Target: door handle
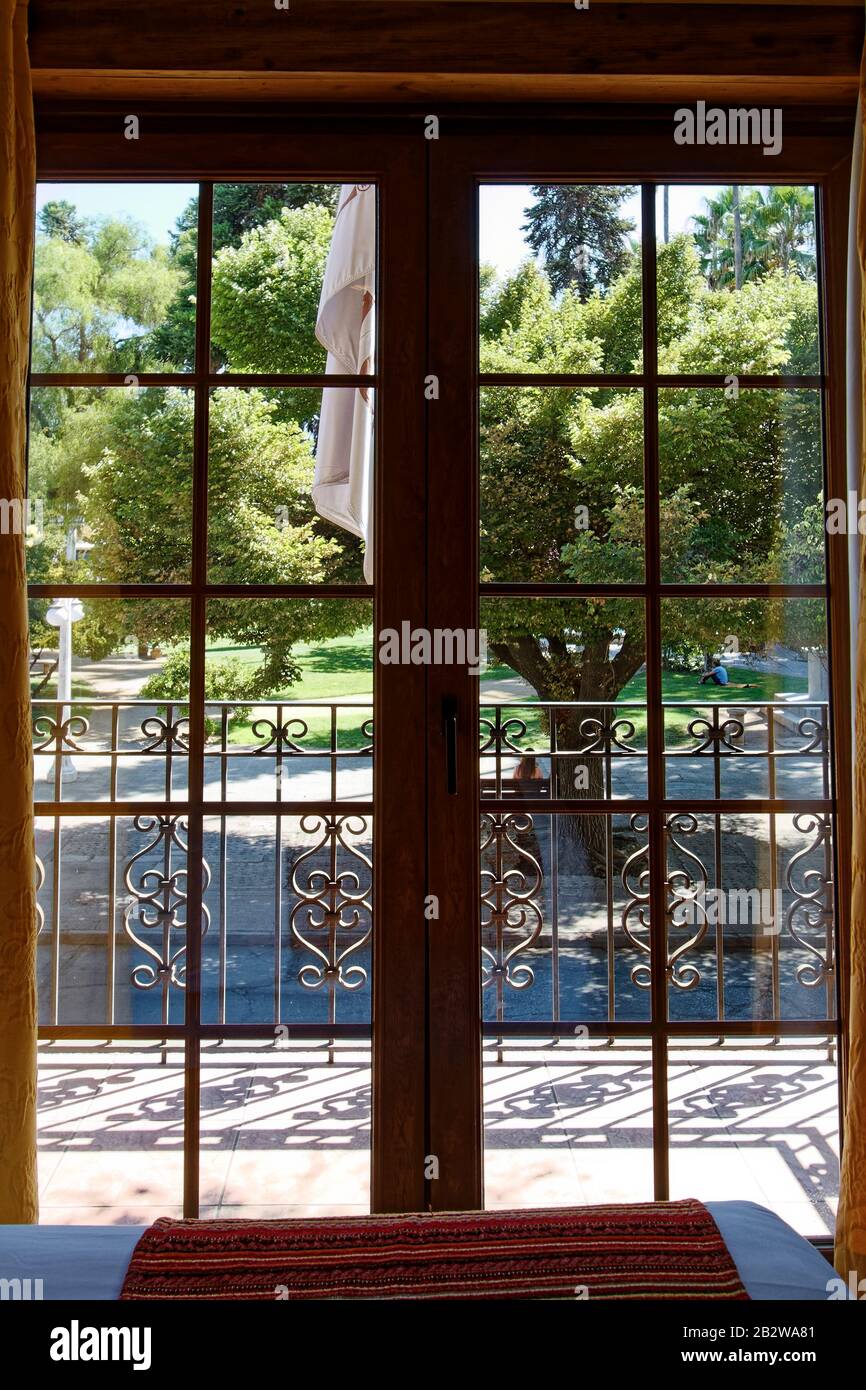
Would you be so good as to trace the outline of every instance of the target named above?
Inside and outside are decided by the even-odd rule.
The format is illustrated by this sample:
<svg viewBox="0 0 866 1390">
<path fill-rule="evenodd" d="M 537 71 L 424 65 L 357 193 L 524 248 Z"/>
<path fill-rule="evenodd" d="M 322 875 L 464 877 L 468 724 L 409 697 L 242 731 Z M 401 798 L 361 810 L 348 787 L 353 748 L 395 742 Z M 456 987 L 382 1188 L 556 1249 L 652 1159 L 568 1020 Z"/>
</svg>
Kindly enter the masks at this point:
<svg viewBox="0 0 866 1390">
<path fill-rule="evenodd" d="M 446 766 L 446 778 L 447 794 L 452 795 L 457 795 L 457 738 L 458 726 L 457 701 L 455 697 L 444 697 L 442 708 L 443 730 L 445 738 Z"/>
</svg>

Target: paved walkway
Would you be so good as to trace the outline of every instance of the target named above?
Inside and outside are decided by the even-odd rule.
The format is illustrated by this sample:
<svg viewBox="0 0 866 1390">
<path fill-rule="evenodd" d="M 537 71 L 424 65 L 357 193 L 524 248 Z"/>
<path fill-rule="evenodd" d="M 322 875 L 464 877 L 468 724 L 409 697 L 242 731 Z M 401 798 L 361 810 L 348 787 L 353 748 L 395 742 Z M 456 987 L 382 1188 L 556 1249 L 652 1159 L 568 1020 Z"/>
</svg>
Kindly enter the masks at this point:
<svg viewBox="0 0 866 1390">
<path fill-rule="evenodd" d="M 340 1051 L 333 1066 L 311 1051 L 243 1051 L 226 1044 L 205 1049 L 202 1088 L 201 1215 L 246 1218 L 361 1213 L 369 1210 L 370 1081 L 369 1053 Z M 672 1050 L 669 1069 L 672 1197 L 754 1200 L 776 1211 L 805 1236 L 826 1236 L 832 1231 L 838 1181 L 836 1073 L 825 1049 L 755 1044 L 747 1048 Z M 489 1050 L 484 1074 L 485 1187 L 487 1207 L 508 1208 L 644 1200 L 652 1197 L 652 1116 L 650 1051 L 618 1046 L 568 1051 L 542 1047 L 506 1053 L 501 1064 Z M 43 1222 L 116 1225 L 182 1213 L 183 1061 L 181 1052 L 100 1050 L 80 1053 L 56 1044 L 42 1049 L 40 1075 L 40 1203 Z"/>
</svg>

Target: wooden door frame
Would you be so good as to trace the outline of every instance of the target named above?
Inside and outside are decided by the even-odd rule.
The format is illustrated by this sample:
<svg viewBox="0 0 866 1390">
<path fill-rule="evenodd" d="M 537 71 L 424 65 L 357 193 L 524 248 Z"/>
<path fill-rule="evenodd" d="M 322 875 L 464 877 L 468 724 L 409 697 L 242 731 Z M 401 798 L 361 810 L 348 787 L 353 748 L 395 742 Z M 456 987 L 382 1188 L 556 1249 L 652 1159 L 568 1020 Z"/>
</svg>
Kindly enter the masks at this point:
<svg viewBox="0 0 866 1390">
<path fill-rule="evenodd" d="M 375 597 L 375 632 L 407 620 L 420 627 L 426 622 L 425 536 L 426 496 L 423 378 L 426 353 L 424 314 L 427 230 L 424 162 L 417 135 L 345 118 L 318 121 L 272 112 L 247 121 L 240 112 L 140 109 L 140 139 L 125 140 L 123 107 L 91 107 L 50 109 L 38 122 L 38 179 L 112 182 L 357 181 L 376 183 L 379 190 L 379 271 L 377 308 L 375 586 L 321 586 L 322 596 Z M 412 1211 L 424 1207 L 425 1103 L 426 1088 L 423 875 L 426 847 L 425 678 L 416 666 L 382 666 L 377 660 L 374 693 L 373 893 L 374 913 L 372 984 L 372 1211 Z M 200 1021 L 200 935 L 189 934 L 187 1020 L 180 1034 L 186 1039 L 185 1214 L 197 1214 L 201 1038 L 268 1036 L 268 1027 L 203 1027 Z M 188 599 L 200 625 L 208 595 L 206 580 L 206 411 L 197 430 L 193 575 L 190 585 L 169 586 L 173 595 Z M 201 822 L 207 803 L 190 821 L 190 917 L 201 900 Z M 203 671 L 203 655 L 190 661 L 193 747 L 202 742 Z M 313 597 L 309 587 L 236 587 L 246 597 Z M 207 350 L 207 314 L 199 315 L 198 373 L 192 387 L 205 397 L 211 384 L 201 373 Z M 199 291 L 208 290 L 209 266 L 200 266 Z M 41 585 L 35 590 L 47 597 L 65 587 Z M 191 765 L 190 797 L 194 801 L 198 780 Z M 97 592 L 109 598 L 117 586 L 103 586 Z M 420 307 L 416 315 L 404 311 L 412 302 Z M 211 197 L 203 198 L 205 222 Z M 133 1028 L 112 1035 L 135 1036 Z"/>
<path fill-rule="evenodd" d="M 438 141 L 423 140 L 423 108 L 288 108 L 137 104 L 144 137 L 136 143 L 122 138 L 127 104 L 43 103 L 38 113 L 39 177 L 58 179 L 155 180 L 367 178 L 382 185 L 377 535 L 391 541 L 376 548 L 377 630 L 409 622 L 428 629 L 478 626 L 478 570 L 475 369 L 477 318 L 474 253 L 477 225 L 476 179 L 552 181 L 569 169 L 573 178 L 678 182 L 769 178 L 767 162 L 747 150 L 703 149 L 699 153 L 672 145 L 669 112 L 655 107 L 442 107 Z M 478 889 L 479 833 L 475 679 L 454 667 L 378 667 L 375 707 L 378 735 L 374 773 L 376 934 L 373 969 L 373 1210 L 384 1211 L 477 1208 L 483 1201 Z M 797 111 L 772 175 L 815 181 L 824 195 L 825 340 L 832 366 L 827 422 L 827 463 L 831 495 L 845 495 L 845 255 L 851 111 Z M 850 788 L 850 688 L 840 673 L 848 665 L 847 539 L 830 537 L 831 638 L 835 651 L 834 721 L 838 788 Z M 446 790 L 442 705 L 457 701 L 457 795 Z M 850 799 L 838 796 L 836 858 L 840 884 L 847 882 L 850 868 Z M 847 1019 L 848 903 L 840 894 L 840 1019 Z M 439 397 L 424 404 L 424 378 L 437 376 Z M 428 323 L 404 310 L 428 297 Z M 439 918 L 424 918 L 424 898 L 437 896 Z M 439 1179 L 424 1179 L 428 1156 L 439 1159 Z M 428 577 L 419 576 L 418 555 L 427 555 Z"/>
<path fill-rule="evenodd" d="M 537 183 L 580 180 L 619 183 L 809 182 L 819 186 L 822 203 L 822 327 L 829 379 L 825 425 L 827 496 L 845 496 L 845 280 L 850 129 L 847 112 L 823 126 L 793 111 L 781 154 L 771 160 L 749 147 L 683 147 L 673 143 L 672 109 L 650 111 L 647 119 L 559 118 L 526 109 L 490 126 L 462 115 L 441 118 L 438 139 L 430 142 L 430 369 L 439 379 L 439 399 L 429 412 L 429 607 L 431 627 L 477 629 L 479 612 L 477 412 L 477 184 L 484 182 Z M 430 809 L 429 873 L 431 889 L 440 895 L 440 919 L 428 929 L 429 1069 L 430 1151 L 439 1158 L 439 1181 L 430 1185 L 430 1205 L 439 1209 L 479 1208 L 483 1203 L 482 1043 L 479 972 L 481 939 L 478 903 L 479 805 L 476 678 L 457 668 L 433 667 L 429 675 Z M 836 798 L 835 865 L 838 885 L 838 1014 L 842 1036 L 840 1068 L 840 1113 L 846 1069 L 847 976 L 851 823 L 850 702 L 846 536 L 828 539 L 829 634 L 834 664 L 833 718 Z M 666 978 L 657 970 L 653 991 L 652 1045 L 654 1070 L 655 1196 L 668 1197 Z M 656 379 L 654 348 L 645 330 L 645 443 L 648 533 L 657 514 Z M 449 795 L 443 776 L 444 740 L 440 711 L 447 696 L 459 710 L 457 794 Z M 649 819 L 653 901 L 663 899 L 661 811 Z M 651 689 L 650 642 L 658 643 L 658 603 L 643 586 L 647 609 L 648 701 L 661 703 L 661 689 Z M 654 298 L 655 256 L 654 213 L 647 218 L 645 205 L 642 254 L 645 279 Z M 664 958 L 666 923 L 656 920 L 651 931 L 653 957 Z M 646 583 L 659 591 L 658 559 L 648 549 Z M 652 783 L 652 739 L 649 762 L 651 799 L 662 805 L 665 788 Z M 656 783 L 662 766 L 656 733 Z"/>
</svg>

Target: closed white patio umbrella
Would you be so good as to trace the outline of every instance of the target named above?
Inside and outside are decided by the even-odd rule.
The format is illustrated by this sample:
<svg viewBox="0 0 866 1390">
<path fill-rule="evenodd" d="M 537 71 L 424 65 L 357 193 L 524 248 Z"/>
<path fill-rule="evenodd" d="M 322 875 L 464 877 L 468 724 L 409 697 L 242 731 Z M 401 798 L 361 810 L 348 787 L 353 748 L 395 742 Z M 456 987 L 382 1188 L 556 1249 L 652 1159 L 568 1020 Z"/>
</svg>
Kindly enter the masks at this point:
<svg viewBox="0 0 866 1390">
<path fill-rule="evenodd" d="M 342 185 L 331 246 L 326 266 L 316 326 L 316 338 L 328 352 L 326 373 L 357 375 L 373 373 L 375 346 L 375 302 L 374 285 L 376 242 L 375 188 L 371 185 Z M 367 583 L 373 583 L 373 398 L 370 389 L 326 388 L 323 392 L 312 495 L 316 512 L 321 516 L 365 541 L 364 576 Z"/>
</svg>

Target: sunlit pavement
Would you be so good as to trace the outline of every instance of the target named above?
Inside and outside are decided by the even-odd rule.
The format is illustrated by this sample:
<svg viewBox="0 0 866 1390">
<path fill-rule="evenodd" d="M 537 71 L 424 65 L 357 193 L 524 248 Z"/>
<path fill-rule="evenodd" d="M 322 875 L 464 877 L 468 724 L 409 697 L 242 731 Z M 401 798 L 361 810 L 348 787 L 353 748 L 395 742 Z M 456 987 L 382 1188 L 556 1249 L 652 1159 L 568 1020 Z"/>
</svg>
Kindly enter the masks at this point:
<svg viewBox="0 0 866 1390">
<path fill-rule="evenodd" d="M 205 1216 L 335 1215 L 369 1210 L 370 1073 L 368 1052 L 340 1046 L 331 1064 L 322 1050 L 238 1048 L 236 1044 L 207 1045 L 202 1061 L 201 1214 Z M 838 1175 L 836 1076 L 826 1045 L 805 1047 L 760 1041 L 745 1047 L 671 1048 L 669 1075 L 671 1197 L 753 1200 L 773 1209 L 806 1236 L 831 1232 Z M 652 1099 L 649 1049 L 592 1043 L 585 1047 L 536 1045 L 485 1054 L 485 1186 L 487 1206 L 504 1208 L 639 1200 L 652 1198 Z M 101 1224 L 134 1223 L 182 1213 L 183 1057 L 179 1049 L 42 1044 L 40 1077 L 40 1170 L 42 1223 Z"/>
</svg>

